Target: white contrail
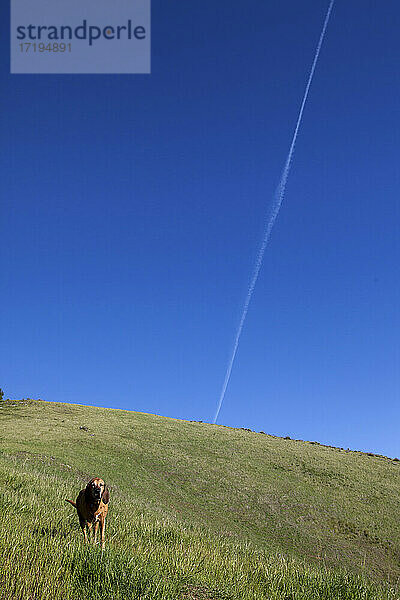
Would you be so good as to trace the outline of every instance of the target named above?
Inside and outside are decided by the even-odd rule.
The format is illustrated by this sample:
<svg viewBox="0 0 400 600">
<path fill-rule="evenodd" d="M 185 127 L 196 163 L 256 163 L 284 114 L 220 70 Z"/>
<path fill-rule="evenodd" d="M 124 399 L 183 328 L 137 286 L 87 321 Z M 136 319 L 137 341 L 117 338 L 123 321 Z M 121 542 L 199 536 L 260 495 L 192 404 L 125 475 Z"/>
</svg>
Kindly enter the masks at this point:
<svg viewBox="0 0 400 600">
<path fill-rule="evenodd" d="M 299 112 L 289 151 L 279 184 L 275 193 L 271 210 L 269 211 L 264 236 L 262 242 L 256 261 L 247 295 L 245 301 L 239 325 L 236 334 L 232 354 L 227 367 L 226 373 L 213 423 L 217 421 L 229 382 L 241 335 L 251 300 L 257 281 L 262 264 L 264 255 L 274 224 L 279 213 L 284 196 L 286 186 L 299 129 L 302 119 L 305 106 L 307 99 L 327 27 L 334 2 L 334 0 L 330 0 L 330 3 L 325 18 L 305 90 Z"/>
</svg>

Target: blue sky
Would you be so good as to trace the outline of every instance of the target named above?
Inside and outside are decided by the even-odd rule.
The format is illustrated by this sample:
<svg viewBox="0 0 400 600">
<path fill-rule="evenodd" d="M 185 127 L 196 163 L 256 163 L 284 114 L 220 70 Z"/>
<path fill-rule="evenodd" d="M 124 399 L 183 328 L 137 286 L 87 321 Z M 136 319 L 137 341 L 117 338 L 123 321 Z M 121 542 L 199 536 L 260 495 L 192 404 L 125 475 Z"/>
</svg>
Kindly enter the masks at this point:
<svg viewBox="0 0 400 600">
<path fill-rule="evenodd" d="M 9 397 L 38 397 L 49 400 L 131 409 L 185 419 L 212 421 L 262 232 L 265 214 L 282 169 L 328 2 L 240 2 L 164 3 L 152 0 L 152 75 L 9 75 L 8 12 L 2 7 L 1 97 L 2 193 L 0 216 L 1 320 L 0 385 Z M 300 131 L 285 199 L 268 248 L 219 420 L 224 424 L 399 456 L 399 184 L 399 4 L 389 0 L 382 5 L 371 0 L 336 1 Z"/>
</svg>

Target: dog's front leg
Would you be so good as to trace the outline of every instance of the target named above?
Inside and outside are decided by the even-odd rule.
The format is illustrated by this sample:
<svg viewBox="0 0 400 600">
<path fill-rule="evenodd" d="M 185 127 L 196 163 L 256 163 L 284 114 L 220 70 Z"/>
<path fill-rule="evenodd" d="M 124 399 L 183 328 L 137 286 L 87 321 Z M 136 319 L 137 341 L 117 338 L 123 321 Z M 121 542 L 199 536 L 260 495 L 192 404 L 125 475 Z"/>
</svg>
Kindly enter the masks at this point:
<svg viewBox="0 0 400 600">
<path fill-rule="evenodd" d="M 92 535 L 92 524 L 91 522 L 87 522 L 88 534 L 88 543 L 90 543 Z"/>
<path fill-rule="evenodd" d="M 87 543 L 88 539 L 87 541 L 86 523 L 85 521 L 81 520 L 80 519 L 80 524 L 84 538 L 84 543 Z"/>
<path fill-rule="evenodd" d="M 96 545 L 97 532 L 99 527 L 99 523 L 98 519 L 95 523 L 94 530 L 94 544 Z"/>
<path fill-rule="evenodd" d="M 102 549 L 106 548 L 105 547 L 105 517 L 102 515 L 100 518 L 100 525 L 101 539 Z"/>
</svg>

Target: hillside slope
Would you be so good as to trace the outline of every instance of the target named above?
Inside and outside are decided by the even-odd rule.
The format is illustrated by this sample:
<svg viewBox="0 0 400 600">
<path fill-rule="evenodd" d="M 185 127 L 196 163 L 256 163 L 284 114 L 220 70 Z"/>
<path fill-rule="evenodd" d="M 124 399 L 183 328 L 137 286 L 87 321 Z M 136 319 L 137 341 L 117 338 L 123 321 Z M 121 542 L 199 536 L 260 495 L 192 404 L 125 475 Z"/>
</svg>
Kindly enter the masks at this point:
<svg viewBox="0 0 400 600">
<path fill-rule="evenodd" d="M 1 548 L 7 560 L 5 598 L 29 597 L 32 591 L 24 581 L 28 572 L 14 573 L 15 565 L 29 559 L 39 598 L 55 597 L 45 576 L 49 554 L 63 550 L 64 558 L 59 567 L 65 581 L 80 581 L 87 593 L 88 573 L 76 573 L 77 552 L 85 552 L 85 565 L 91 565 L 91 579 L 98 577 L 98 562 L 108 557 L 108 580 L 113 598 L 363 598 L 397 597 L 394 585 L 400 575 L 400 543 L 399 508 L 400 462 L 395 460 L 219 426 L 175 420 L 142 413 L 29 400 L 0 402 L 0 490 L 9 533 L 0 537 Z M 101 475 L 110 486 L 112 497 L 107 535 L 109 544 L 103 559 L 97 549 L 82 549 L 76 516 L 62 499 L 74 497 L 92 475 Z M 137 588 L 124 589 L 132 560 L 148 560 L 140 568 L 147 577 L 137 580 Z M 44 562 L 32 567 L 32 549 L 14 540 L 32 539 Z M 364 582 L 363 577 L 393 586 L 377 593 Z M 60 597 L 79 597 L 69 586 Z M 354 579 L 338 574 L 339 567 L 355 574 Z M 176 582 L 170 574 L 182 570 L 182 575 Z M 126 575 L 121 581 L 112 579 L 122 572 Z M 156 585 L 152 579 L 163 572 L 163 576 Z M 234 578 L 241 576 L 242 592 Z M 331 585 L 338 585 L 334 596 Z"/>
</svg>

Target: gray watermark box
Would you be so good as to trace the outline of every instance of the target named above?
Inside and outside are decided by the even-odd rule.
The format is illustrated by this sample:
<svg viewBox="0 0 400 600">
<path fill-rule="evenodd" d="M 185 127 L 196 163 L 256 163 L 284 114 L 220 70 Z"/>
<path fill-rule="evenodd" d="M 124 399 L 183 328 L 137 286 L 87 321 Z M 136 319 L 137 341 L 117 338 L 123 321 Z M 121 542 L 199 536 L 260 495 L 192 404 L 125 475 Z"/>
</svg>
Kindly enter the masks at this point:
<svg viewBox="0 0 400 600">
<path fill-rule="evenodd" d="M 52 74 L 85 73 L 96 73 L 147 74 L 151 72 L 151 0 L 11 0 L 10 69 L 11 73 Z"/>
</svg>

